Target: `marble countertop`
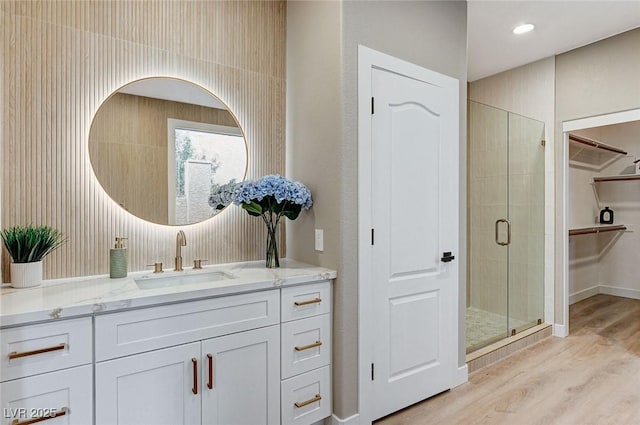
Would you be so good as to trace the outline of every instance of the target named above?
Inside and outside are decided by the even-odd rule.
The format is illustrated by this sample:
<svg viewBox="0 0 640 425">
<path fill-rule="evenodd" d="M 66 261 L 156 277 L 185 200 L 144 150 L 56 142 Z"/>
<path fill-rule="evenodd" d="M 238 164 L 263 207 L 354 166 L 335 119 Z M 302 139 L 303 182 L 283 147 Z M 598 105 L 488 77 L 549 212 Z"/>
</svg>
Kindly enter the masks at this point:
<svg viewBox="0 0 640 425">
<path fill-rule="evenodd" d="M 131 273 L 125 278 L 111 280 L 108 275 L 61 279 L 44 281 L 41 286 L 33 288 L 16 289 L 4 284 L 0 289 L 0 327 L 10 326 L 40 321 L 71 317 L 138 307 L 227 295 L 277 288 L 285 286 L 336 278 L 336 271 L 283 258 L 279 269 L 266 269 L 263 261 L 223 264 L 204 267 L 200 270 L 186 269 L 182 272 L 167 271 L 161 274 L 154 274 L 148 271 Z M 135 281 L 143 279 L 146 283 L 157 277 L 165 278 L 197 275 L 220 271 L 226 275 L 224 279 L 211 282 L 189 283 L 171 286 L 163 286 L 141 289 Z"/>
</svg>

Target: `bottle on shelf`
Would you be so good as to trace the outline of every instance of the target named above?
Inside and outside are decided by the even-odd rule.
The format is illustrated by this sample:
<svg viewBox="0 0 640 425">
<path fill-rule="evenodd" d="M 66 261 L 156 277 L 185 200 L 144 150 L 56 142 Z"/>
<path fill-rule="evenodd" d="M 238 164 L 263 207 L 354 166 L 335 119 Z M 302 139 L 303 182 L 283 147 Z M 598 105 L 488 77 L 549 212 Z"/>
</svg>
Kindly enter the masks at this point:
<svg viewBox="0 0 640 425">
<path fill-rule="evenodd" d="M 613 224 L 614 220 L 614 212 L 607 206 L 602 210 L 600 212 L 599 220 L 600 224 Z"/>
</svg>

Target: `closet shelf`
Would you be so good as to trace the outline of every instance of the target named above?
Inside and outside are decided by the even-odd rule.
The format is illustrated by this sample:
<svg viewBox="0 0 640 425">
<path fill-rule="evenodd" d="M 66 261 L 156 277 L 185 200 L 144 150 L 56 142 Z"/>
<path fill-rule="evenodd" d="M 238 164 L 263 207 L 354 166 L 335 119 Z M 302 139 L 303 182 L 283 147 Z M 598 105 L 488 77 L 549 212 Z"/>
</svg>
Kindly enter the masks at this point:
<svg viewBox="0 0 640 425">
<path fill-rule="evenodd" d="M 581 136 L 578 136 L 573 134 L 569 134 L 569 140 L 580 144 L 589 146 L 595 148 L 604 150 L 618 154 L 623 155 L 627 155 L 628 153 L 621 149 L 614 146 Z"/>
<path fill-rule="evenodd" d="M 606 232 L 617 231 L 627 231 L 627 225 L 601 225 L 597 226 L 594 226 L 582 228 L 569 229 L 569 236 L 572 236 L 588 234 L 594 234 Z"/>
<path fill-rule="evenodd" d="M 640 180 L 640 175 L 619 175 L 615 176 L 608 176 L 594 177 L 593 180 L 595 182 L 600 182 L 619 181 L 623 181 Z"/>
</svg>

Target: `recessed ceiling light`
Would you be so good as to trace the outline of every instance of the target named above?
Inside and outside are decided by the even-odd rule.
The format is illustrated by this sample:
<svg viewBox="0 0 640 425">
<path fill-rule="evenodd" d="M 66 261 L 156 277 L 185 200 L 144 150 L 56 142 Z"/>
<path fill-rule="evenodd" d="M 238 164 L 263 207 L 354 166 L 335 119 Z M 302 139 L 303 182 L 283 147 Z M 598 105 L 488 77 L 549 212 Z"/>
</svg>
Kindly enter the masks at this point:
<svg viewBox="0 0 640 425">
<path fill-rule="evenodd" d="M 513 31 L 514 34 L 523 34 L 532 31 L 535 27 L 535 25 L 529 23 L 525 23 L 514 28 Z"/>
</svg>

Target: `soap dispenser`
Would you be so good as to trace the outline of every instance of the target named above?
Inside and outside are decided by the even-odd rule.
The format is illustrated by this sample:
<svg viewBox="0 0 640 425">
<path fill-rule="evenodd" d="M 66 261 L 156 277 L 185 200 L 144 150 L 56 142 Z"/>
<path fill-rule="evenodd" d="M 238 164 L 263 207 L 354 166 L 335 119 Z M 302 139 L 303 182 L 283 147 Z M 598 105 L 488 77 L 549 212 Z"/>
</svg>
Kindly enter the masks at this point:
<svg viewBox="0 0 640 425">
<path fill-rule="evenodd" d="M 600 212 L 600 224 L 613 224 L 614 220 L 614 212 L 607 206 L 602 210 Z"/>
<path fill-rule="evenodd" d="M 127 239 L 123 237 L 116 237 L 116 242 L 114 248 L 110 249 L 110 278 L 123 278 L 127 276 L 128 261 L 127 256 L 127 250 L 125 246 L 123 241 Z"/>
</svg>

